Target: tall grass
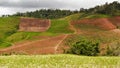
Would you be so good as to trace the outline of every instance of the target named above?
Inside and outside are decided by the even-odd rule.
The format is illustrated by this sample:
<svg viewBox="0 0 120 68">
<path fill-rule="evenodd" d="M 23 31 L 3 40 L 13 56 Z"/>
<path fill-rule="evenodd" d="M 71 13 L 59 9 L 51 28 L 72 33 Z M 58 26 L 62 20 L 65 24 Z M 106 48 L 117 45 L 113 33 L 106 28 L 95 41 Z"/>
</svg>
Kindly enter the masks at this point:
<svg viewBox="0 0 120 68">
<path fill-rule="evenodd" d="M 120 57 L 89 57 L 85 56 L 69 55 L 44 55 L 24 56 L 15 55 L 11 56 L 0 56 L 0 67 L 7 68 L 119 68 L 120 66 Z"/>
</svg>

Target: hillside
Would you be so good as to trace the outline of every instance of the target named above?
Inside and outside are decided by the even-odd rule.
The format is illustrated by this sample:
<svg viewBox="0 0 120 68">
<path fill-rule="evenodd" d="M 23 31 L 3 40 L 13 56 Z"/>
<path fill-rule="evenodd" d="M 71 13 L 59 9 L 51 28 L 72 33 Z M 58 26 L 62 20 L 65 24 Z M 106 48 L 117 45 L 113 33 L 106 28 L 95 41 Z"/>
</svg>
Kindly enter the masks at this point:
<svg viewBox="0 0 120 68">
<path fill-rule="evenodd" d="M 17 30 L 19 30 L 19 26 L 18 28 L 20 22 L 20 18 L 18 17 L 4 17 L 6 18 L 1 18 L 0 21 L 1 21 L 0 26 L 0 32 L 1 30 L 0 37 L 1 37 L 0 40 L 1 41 L 0 44 L 0 48 L 2 48 L 10 46 L 15 43 L 18 42 L 28 40 L 32 40 L 43 39 L 45 39 L 41 37 L 49 37 L 56 36 L 62 34 L 73 33 L 74 31 L 69 29 L 69 25 L 68 21 L 64 20 L 60 20 L 56 19 L 55 20 L 51 20 L 52 23 L 50 29 L 47 30 L 49 31 L 41 32 L 22 32 Z"/>
<path fill-rule="evenodd" d="M 13 33 L 9 35 L 6 35 L 6 36 L 3 41 L 9 42 L 9 44 L 4 42 L 1 42 L 1 48 L 3 48 L 4 47 L 6 49 L 1 50 L 1 52 L 8 53 L 18 53 L 20 52 L 23 54 L 46 54 L 46 53 L 50 54 L 52 50 L 52 54 L 54 54 L 55 53 L 54 48 L 57 46 L 56 41 L 58 40 L 60 44 L 58 46 L 61 48 L 58 48 L 58 51 L 63 52 L 64 48 L 66 49 L 66 46 L 67 48 L 70 47 L 64 44 L 66 39 L 69 39 L 69 36 L 73 35 L 73 39 L 75 36 L 75 38 L 81 36 L 85 37 L 89 39 L 98 40 L 100 41 L 100 45 L 101 44 L 107 43 L 106 44 L 112 43 L 116 41 L 120 40 L 119 37 L 120 35 L 116 33 L 114 33 L 114 29 L 118 29 L 116 28 L 119 27 L 119 23 L 114 20 L 119 20 L 119 16 L 117 17 L 112 17 L 108 15 L 100 14 L 93 14 L 77 13 L 79 14 L 74 14 L 66 17 L 64 18 L 56 19 L 52 19 L 51 22 L 51 26 L 47 31 L 43 32 L 24 32 L 18 31 L 18 27 L 20 18 L 17 18 L 17 20 L 15 23 L 17 26 L 13 28 L 17 30 Z M 53 40 L 52 44 L 51 44 L 48 46 L 53 48 L 50 48 L 50 51 L 44 52 L 39 50 L 44 50 L 44 47 L 42 46 L 46 46 L 48 41 L 50 41 L 46 39 L 48 39 Z M 16 20 L 16 18 L 14 17 L 9 17 L 4 19 L 9 20 L 9 19 L 13 19 Z M 64 41 L 64 38 L 65 36 L 62 35 L 68 35 Z M 56 38 L 61 36 L 61 40 Z M 31 47 L 33 47 L 35 48 L 31 50 Z M 6 47 L 11 46 L 13 47 L 11 47 L 7 48 Z M 54 46 L 52 47 L 53 44 L 55 44 L 55 46 Z M 6 24 L 4 25 L 7 25 L 7 23 L 5 20 Z M 60 41 L 63 39 L 63 40 L 61 43 Z M 43 42 L 46 42 L 44 45 Z M 23 49 L 23 48 L 27 48 L 28 49 Z M 21 48 L 22 48 L 22 52 L 21 52 Z M 54 40 L 55 37 L 56 39 Z M 38 50 L 35 49 L 37 48 Z M 13 27 L 12 25 L 11 27 Z M 12 46 L 13 44 L 14 46 Z M 37 46 L 34 46 L 35 45 Z M 38 48 L 39 47 L 41 48 Z M 34 53 L 35 52 L 37 53 Z"/>
</svg>

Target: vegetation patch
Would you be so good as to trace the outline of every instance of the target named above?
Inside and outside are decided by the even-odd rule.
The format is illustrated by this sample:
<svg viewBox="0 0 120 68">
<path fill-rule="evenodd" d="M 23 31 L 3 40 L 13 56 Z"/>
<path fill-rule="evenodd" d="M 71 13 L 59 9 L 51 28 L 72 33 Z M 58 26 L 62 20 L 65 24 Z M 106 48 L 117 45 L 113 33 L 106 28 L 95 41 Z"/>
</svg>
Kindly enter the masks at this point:
<svg viewBox="0 0 120 68">
<path fill-rule="evenodd" d="M 11 68 L 67 68 L 65 67 L 72 68 L 95 68 L 93 67 L 98 68 L 105 68 L 103 67 L 110 68 L 119 68 L 120 66 L 120 57 L 100 57 L 102 56 L 96 57 L 85 56 L 71 55 L 34 55 L 30 56 L 22 55 L 14 55 L 12 56 L 0 56 L 0 67 L 3 68 L 8 68 L 6 67 Z"/>
<path fill-rule="evenodd" d="M 82 39 L 76 42 L 71 45 L 70 44 L 70 49 L 66 52 L 69 53 L 80 55 L 92 56 L 96 56 L 99 55 L 100 51 L 99 53 L 99 43 L 94 41 L 94 42 L 86 39 L 84 38 L 80 38 Z"/>
<path fill-rule="evenodd" d="M 61 20 L 57 19 L 56 20 L 52 20 L 51 23 L 52 21 L 51 26 L 48 30 L 48 32 L 57 33 L 73 33 L 75 31 L 70 30 L 69 22 L 65 20 Z"/>
<path fill-rule="evenodd" d="M 9 42 L 5 41 L 7 37 L 8 37 L 17 32 L 18 28 L 19 24 L 18 26 L 19 22 L 19 18 L 15 17 L 2 17 L 4 18 L 0 18 L 0 48 L 3 47 L 1 48 L 9 46 L 12 44 Z"/>
</svg>

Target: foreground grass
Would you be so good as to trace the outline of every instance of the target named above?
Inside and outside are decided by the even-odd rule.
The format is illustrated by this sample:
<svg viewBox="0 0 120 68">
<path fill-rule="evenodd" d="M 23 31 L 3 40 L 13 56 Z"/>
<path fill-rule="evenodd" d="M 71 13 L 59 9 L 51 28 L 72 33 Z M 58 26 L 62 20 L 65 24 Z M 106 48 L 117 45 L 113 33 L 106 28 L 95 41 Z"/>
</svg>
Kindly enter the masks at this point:
<svg viewBox="0 0 120 68">
<path fill-rule="evenodd" d="M 69 55 L 40 55 L 28 56 L 22 55 L 24 56 L 20 55 L 22 56 L 18 55 L 14 55 L 12 56 L 0 56 L 0 67 L 9 68 L 119 68 L 120 66 L 120 57 L 89 57 L 85 56 Z"/>
</svg>

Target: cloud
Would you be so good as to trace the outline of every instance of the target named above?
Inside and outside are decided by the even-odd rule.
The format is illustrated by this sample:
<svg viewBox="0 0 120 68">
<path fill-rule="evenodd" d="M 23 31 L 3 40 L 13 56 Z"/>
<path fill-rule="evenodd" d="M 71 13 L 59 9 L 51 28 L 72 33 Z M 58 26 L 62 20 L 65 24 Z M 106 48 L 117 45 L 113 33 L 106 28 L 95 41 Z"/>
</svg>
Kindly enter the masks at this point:
<svg viewBox="0 0 120 68">
<path fill-rule="evenodd" d="M 54 8 L 52 7 L 57 8 L 63 7 L 67 5 L 67 3 L 63 3 L 62 0 L 61 1 L 59 0 L 1 0 L 0 2 L 0 6 L 4 7 L 8 7 L 21 8 L 40 8 L 38 7 L 43 8 Z"/>
<path fill-rule="evenodd" d="M 22 8 L 72 8 L 85 7 L 85 8 L 93 6 L 97 4 L 102 4 L 106 2 L 116 1 L 114 0 L 0 0 L 0 6 L 3 7 L 7 7 Z"/>
<path fill-rule="evenodd" d="M 1 12 L 0 10 L 0 15 L 5 14 L 12 14 L 16 12 L 22 12 L 29 11 L 33 11 L 37 9 L 48 8 L 54 8 L 65 9 L 69 9 L 73 10 L 82 8 L 86 8 L 95 7 L 93 6 L 104 4 L 106 2 L 120 1 L 120 0 L 0 0 L 0 8 Z"/>
</svg>

